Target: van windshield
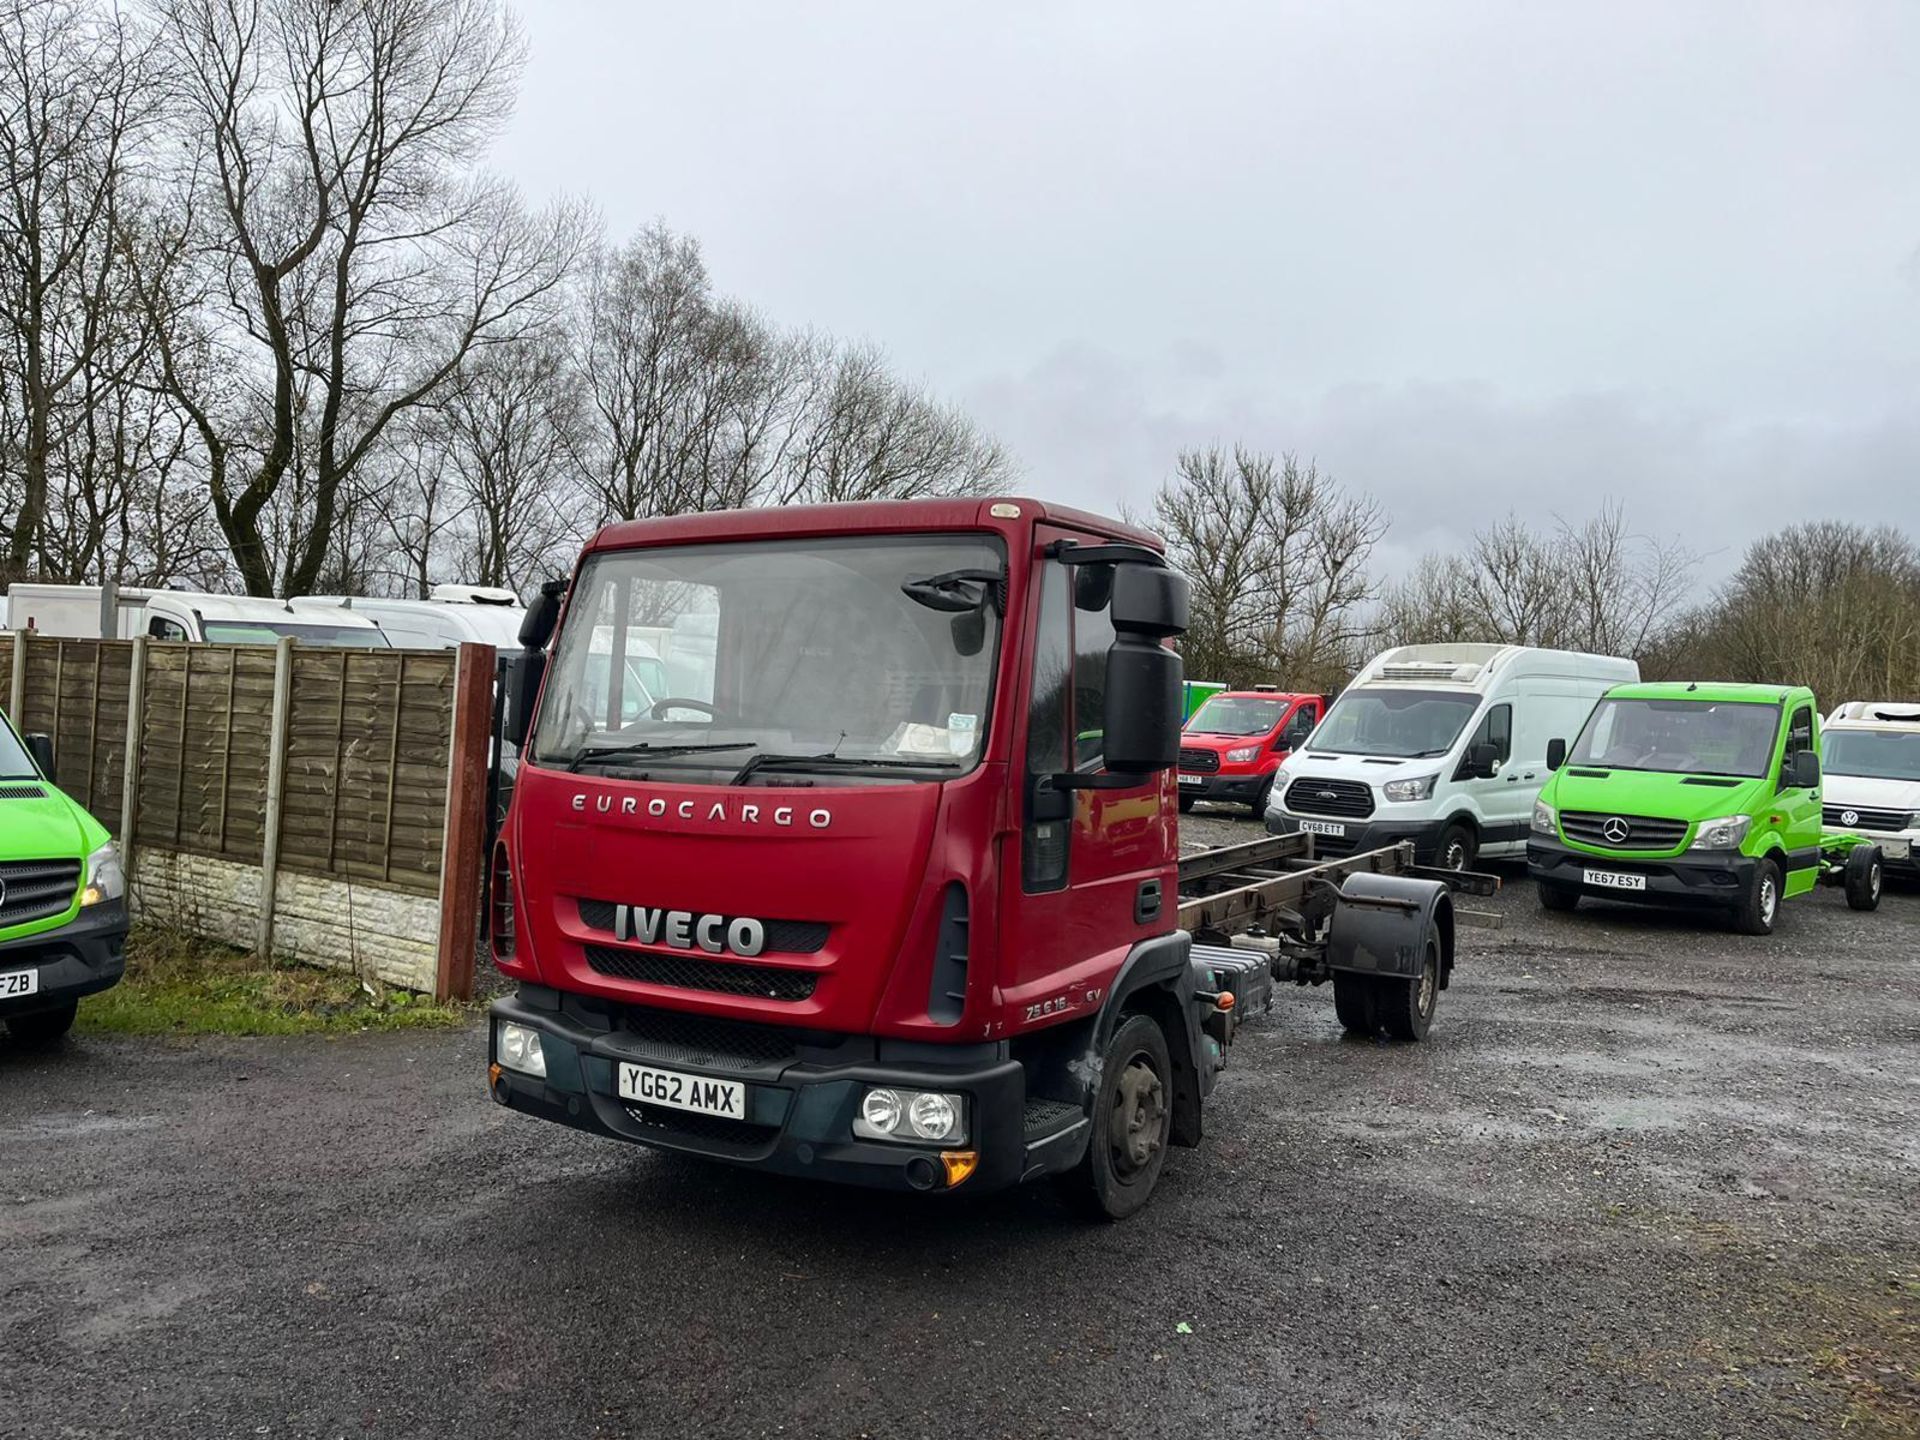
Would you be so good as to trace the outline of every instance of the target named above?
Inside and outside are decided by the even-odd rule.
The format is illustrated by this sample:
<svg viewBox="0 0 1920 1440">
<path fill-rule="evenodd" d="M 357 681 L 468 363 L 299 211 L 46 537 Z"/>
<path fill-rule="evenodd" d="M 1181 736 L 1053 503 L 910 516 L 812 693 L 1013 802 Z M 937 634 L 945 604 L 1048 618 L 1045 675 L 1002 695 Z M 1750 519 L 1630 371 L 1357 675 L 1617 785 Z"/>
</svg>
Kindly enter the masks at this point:
<svg viewBox="0 0 1920 1440">
<path fill-rule="evenodd" d="M 1865 730 L 1829 730 L 1823 733 L 1823 769 L 1826 773 L 1862 778 L 1910 781 L 1920 781 L 1920 728 L 1909 732 Z"/>
<path fill-rule="evenodd" d="M 1343 693 L 1313 736 L 1313 752 L 1401 758 L 1431 757 L 1446 754 L 1478 709 L 1482 698 L 1474 693 L 1430 691 L 1382 687 L 1351 689 Z"/>
<path fill-rule="evenodd" d="M 274 644 L 282 637 L 292 637 L 302 645 L 353 648 L 390 648 L 384 634 L 379 629 L 363 626 L 340 626 L 321 624 L 215 620 L 203 624 L 208 643 L 247 644 Z"/>
<path fill-rule="evenodd" d="M 744 783 L 751 774 L 806 773 L 816 785 L 838 776 L 880 776 L 899 781 L 948 779 L 974 767 L 982 753 L 999 637 L 1005 554 L 997 539 L 969 536 L 876 536 L 673 546 L 593 554 L 581 569 L 556 644 L 530 751 L 538 764 L 576 769 L 721 770 Z"/>
<path fill-rule="evenodd" d="M 38 772 L 24 747 L 7 724 L 0 722 L 0 780 L 38 779 Z"/>
<path fill-rule="evenodd" d="M 1568 755 L 1569 763 L 1615 769 L 1757 778 L 1770 771 L 1779 723 L 1779 705 L 1771 703 L 1688 700 L 1610 698 L 1600 701 Z"/>
<path fill-rule="evenodd" d="M 1184 727 L 1191 733 L 1238 737 L 1266 734 L 1278 723 L 1283 709 L 1282 702 L 1241 697 L 1216 696 L 1206 701 Z"/>
</svg>

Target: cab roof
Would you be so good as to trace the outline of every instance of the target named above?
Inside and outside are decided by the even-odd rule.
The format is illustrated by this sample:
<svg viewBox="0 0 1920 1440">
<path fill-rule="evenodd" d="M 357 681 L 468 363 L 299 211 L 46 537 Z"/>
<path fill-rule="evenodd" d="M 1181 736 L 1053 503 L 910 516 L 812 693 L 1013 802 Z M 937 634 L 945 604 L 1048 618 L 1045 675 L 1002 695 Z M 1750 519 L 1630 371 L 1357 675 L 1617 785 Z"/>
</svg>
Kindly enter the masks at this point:
<svg viewBox="0 0 1920 1440">
<path fill-rule="evenodd" d="M 1735 702 L 1777 704 L 1798 699 L 1813 700 L 1813 694 L 1807 687 L 1725 682 L 1640 682 L 1614 686 L 1607 693 L 1608 698 L 1731 703 Z"/>
<path fill-rule="evenodd" d="M 1048 521 L 1163 550 L 1163 541 L 1151 532 L 1123 522 L 1049 502 L 1014 495 L 847 502 L 835 504 L 760 507 L 618 522 L 603 527 L 588 544 L 588 551 L 788 536 L 821 536 L 850 533 L 906 533 L 951 530 L 1002 530 L 1039 521 Z M 1013 507 L 1015 514 L 995 514 L 996 507 Z"/>
</svg>

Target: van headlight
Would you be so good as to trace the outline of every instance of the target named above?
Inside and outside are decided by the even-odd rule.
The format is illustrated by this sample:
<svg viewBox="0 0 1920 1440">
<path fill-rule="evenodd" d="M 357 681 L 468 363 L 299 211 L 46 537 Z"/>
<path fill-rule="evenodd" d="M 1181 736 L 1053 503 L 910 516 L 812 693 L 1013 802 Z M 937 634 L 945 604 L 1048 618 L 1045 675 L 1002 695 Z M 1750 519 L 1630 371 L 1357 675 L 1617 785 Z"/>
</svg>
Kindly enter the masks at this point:
<svg viewBox="0 0 1920 1440">
<path fill-rule="evenodd" d="M 1751 824 L 1751 816 L 1741 815 L 1702 822 L 1698 827 L 1689 849 L 1716 851 L 1736 849 L 1743 843 Z"/>
<path fill-rule="evenodd" d="M 1386 800 L 1404 802 L 1426 800 L 1432 795 L 1438 777 L 1436 773 L 1416 778 L 1388 781 L 1381 787 Z"/>
<path fill-rule="evenodd" d="M 86 882 L 81 898 L 81 906 L 86 907 L 123 899 L 126 892 L 126 879 L 118 846 L 110 841 L 90 854 L 86 864 Z"/>
<path fill-rule="evenodd" d="M 1557 814 L 1554 808 L 1536 799 L 1532 812 L 1531 827 L 1534 832 L 1554 836 L 1557 832 Z"/>
<path fill-rule="evenodd" d="M 1226 752 L 1225 759 L 1230 763 L 1250 763 L 1258 758 L 1260 746 L 1256 745 L 1231 749 Z"/>
</svg>

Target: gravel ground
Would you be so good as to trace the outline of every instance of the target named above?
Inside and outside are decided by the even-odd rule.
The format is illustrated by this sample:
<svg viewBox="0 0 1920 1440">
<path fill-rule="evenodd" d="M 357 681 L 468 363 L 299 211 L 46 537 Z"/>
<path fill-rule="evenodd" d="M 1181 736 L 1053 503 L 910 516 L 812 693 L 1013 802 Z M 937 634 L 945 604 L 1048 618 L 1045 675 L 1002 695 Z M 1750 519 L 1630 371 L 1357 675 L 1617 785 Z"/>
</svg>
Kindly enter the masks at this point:
<svg viewBox="0 0 1920 1440">
<path fill-rule="evenodd" d="M 49 1435 L 550 1436 L 1688 1436 L 1920 1436 L 1920 892 L 1891 893 L 1878 915 L 1854 915 L 1833 891 L 1791 904 L 1775 937 L 1755 940 L 1624 907 L 1545 915 L 1519 876 L 1491 902 L 1506 927 L 1473 933 L 1428 1045 L 1395 1048 L 1340 1038 L 1326 992 L 1285 990 L 1273 1016 L 1242 1031 L 1198 1151 L 1177 1151 L 1150 1211 L 1122 1227 L 1082 1227 L 1041 1188 L 942 1206 L 762 1178 L 596 1140 L 500 1111 L 483 1097 L 483 1032 L 189 1043 L 87 1039 L 50 1058 L 0 1052 L 0 1434 Z M 1188 837 L 1245 838 L 1252 826 L 1195 812 Z"/>
</svg>

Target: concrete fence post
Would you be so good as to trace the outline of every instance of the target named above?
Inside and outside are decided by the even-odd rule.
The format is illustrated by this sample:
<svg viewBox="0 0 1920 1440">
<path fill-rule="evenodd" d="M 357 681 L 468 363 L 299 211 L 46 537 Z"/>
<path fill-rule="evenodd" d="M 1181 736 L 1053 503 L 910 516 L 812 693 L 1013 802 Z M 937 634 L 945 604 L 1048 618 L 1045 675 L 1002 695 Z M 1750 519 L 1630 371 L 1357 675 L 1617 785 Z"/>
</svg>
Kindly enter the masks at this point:
<svg viewBox="0 0 1920 1440">
<path fill-rule="evenodd" d="M 134 834 L 138 813 L 138 796 L 145 701 L 146 659 L 147 638 L 138 635 L 131 642 L 128 700 L 123 768 L 123 790 L 118 837 L 121 847 L 123 867 L 131 883 L 134 861 Z"/>
<path fill-rule="evenodd" d="M 292 697 L 292 677 L 293 637 L 281 637 L 276 649 L 266 796 L 263 823 L 257 950 L 263 962 L 271 959 L 274 934 L 278 860 L 280 844 Z"/>
</svg>

